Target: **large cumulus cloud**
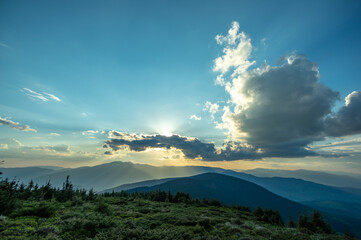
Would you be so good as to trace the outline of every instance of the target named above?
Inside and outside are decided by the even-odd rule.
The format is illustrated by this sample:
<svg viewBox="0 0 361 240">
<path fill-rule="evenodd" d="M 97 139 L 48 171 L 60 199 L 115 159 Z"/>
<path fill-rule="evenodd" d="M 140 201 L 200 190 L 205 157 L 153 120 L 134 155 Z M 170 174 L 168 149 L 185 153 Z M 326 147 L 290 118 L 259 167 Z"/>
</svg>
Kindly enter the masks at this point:
<svg viewBox="0 0 361 240">
<path fill-rule="evenodd" d="M 361 133 L 360 108 L 360 95 L 356 92 L 347 98 L 348 104 L 331 117 L 333 106 L 339 98 L 339 93 L 326 86 L 319 81 L 320 76 L 318 65 L 302 55 L 293 55 L 286 57 L 284 63 L 279 66 L 270 66 L 265 64 L 258 68 L 248 69 L 251 65 L 247 59 L 238 60 L 238 65 L 232 62 L 226 67 L 224 62 L 220 62 L 219 59 L 228 59 L 229 54 L 233 55 L 242 46 L 247 48 L 243 56 L 249 56 L 252 49 L 249 38 L 243 33 L 229 32 L 227 36 L 216 37 L 223 39 L 229 39 L 229 41 L 217 42 L 224 46 L 224 56 L 215 60 L 214 70 L 220 72 L 216 81 L 219 85 L 224 86 L 230 97 L 230 103 L 224 107 L 224 111 L 221 122 L 217 122 L 217 127 L 227 130 L 229 140 L 249 144 L 265 156 L 286 157 L 316 155 L 306 147 L 314 141 L 322 140 L 327 136 L 339 136 Z M 233 23 L 231 30 L 238 24 Z"/>
<path fill-rule="evenodd" d="M 223 116 L 223 123 L 219 127 L 228 129 L 231 138 L 236 141 L 246 142 L 262 151 L 266 151 L 270 153 L 274 152 L 281 156 L 285 155 L 289 156 L 293 153 L 298 156 L 301 151 L 306 156 L 305 147 L 312 142 L 323 138 L 324 124 L 324 117 L 330 113 L 333 106 L 338 97 L 338 93 L 327 87 L 319 82 L 319 74 L 317 64 L 311 62 L 304 56 L 291 56 L 284 65 L 273 67 L 267 66 L 249 71 L 241 75 L 238 75 L 226 84 L 226 90 L 230 93 L 232 103 Z"/>
</svg>

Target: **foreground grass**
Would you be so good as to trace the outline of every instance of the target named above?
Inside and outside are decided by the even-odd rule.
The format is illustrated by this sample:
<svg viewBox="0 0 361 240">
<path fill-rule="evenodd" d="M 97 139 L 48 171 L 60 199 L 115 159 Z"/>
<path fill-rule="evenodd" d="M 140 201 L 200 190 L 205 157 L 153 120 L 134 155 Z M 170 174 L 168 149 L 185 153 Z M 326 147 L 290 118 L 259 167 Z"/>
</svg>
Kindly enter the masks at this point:
<svg viewBox="0 0 361 240">
<path fill-rule="evenodd" d="M 105 239 L 170 239 L 174 240 L 181 239 L 238 239 L 249 240 L 253 239 L 298 240 L 318 240 L 349 239 L 343 236 L 320 234 L 313 234 L 304 230 L 270 225 L 257 220 L 253 213 L 239 208 L 225 207 L 179 203 L 157 202 L 144 199 L 127 197 L 99 197 L 93 201 L 85 201 L 77 199 L 63 203 L 55 201 L 44 201 L 40 203 L 36 201 L 18 201 L 18 208 L 6 217 L 0 218 L 0 239 Z"/>
</svg>

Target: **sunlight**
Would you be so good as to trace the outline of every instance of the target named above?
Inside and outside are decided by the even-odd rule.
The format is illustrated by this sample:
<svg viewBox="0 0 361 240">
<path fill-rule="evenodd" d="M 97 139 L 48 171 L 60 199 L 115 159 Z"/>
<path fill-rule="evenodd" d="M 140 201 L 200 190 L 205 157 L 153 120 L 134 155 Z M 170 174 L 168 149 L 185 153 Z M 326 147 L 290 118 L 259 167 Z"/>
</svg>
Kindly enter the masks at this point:
<svg viewBox="0 0 361 240">
<path fill-rule="evenodd" d="M 169 137 L 173 135 L 172 130 L 170 127 L 170 126 L 169 126 L 166 125 L 162 126 L 160 130 L 160 134 L 165 136 Z"/>
</svg>

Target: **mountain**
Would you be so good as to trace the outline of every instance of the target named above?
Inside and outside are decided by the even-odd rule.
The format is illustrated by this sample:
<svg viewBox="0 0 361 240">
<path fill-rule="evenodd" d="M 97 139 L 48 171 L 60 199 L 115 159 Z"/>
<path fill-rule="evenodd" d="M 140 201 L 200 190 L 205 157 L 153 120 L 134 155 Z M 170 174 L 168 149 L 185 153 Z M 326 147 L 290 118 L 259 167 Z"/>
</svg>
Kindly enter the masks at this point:
<svg viewBox="0 0 361 240">
<path fill-rule="evenodd" d="M 345 187 L 356 188 L 361 189 L 361 175 L 355 174 L 345 174 L 347 173 L 339 174 L 335 174 L 317 171 L 303 170 L 288 170 L 270 169 L 266 169 L 258 168 L 256 169 L 242 171 L 245 173 L 251 174 L 255 176 L 262 177 L 275 177 L 296 178 L 311 181 L 316 183 L 338 187 Z"/>
<path fill-rule="evenodd" d="M 238 178 L 216 173 L 205 173 L 199 175 L 171 180 L 164 183 L 149 187 L 141 187 L 128 190 L 128 192 L 147 192 L 159 189 L 173 192 L 171 193 L 182 192 L 189 193 L 194 198 L 199 198 L 216 199 L 227 205 L 238 205 L 247 206 L 253 209 L 259 206 L 265 208 L 278 210 L 283 218 L 287 219 L 291 216 L 295 219 L 300 211 L 301 212 L 310 211 L 311 209 L 298 203 L 289 200 L 279 196 L 255 184 Z"/>
<path fill-rule="evenodd" d="M 310 207 L 316 208 L 325 212 L 347 217 L 360 218 L 361 214 L 361 208 L 359 207 L 361 200 L 361 196 L 354 193 L 353 189 L 347 189 L 345 190 L 333 187 L 293 178 L 281 178 L 277 177 L 267 178 L 261 178 L 248 174 L 226 170 L 220 173 L 239 178 L 256 184 L 277 195 Z M 115 192 L 125 191 L 133 188 L 142 187 L 150 187 L 164 183 L 175 179 L 177 178 L 168 178 L 164 179 L 157 179 L 128 184 L 121 185 L 117 187 L 104 190 L 100 193 L 116 191 Z"/>
<path fill-rule="evenodd" d="M 320 210 L 326 212 L 336 215 L 343 216 L 348 216 L 354 218 L 361 219 L 361 202 L 357 202 L 349 203 L 351 202 L 333 201 L 312 201 L 310 202 L 303 202 L 303 204 Z"/>
<path fill-rule="evenodd" d="M 101 194 L 102 193 L 110 193 L 114 191 L 115 192 L 127 191 L 127 190 L 140 187 L 149 187 L 157 185 L 173 180 L 177 179 L 179 178 L 165 178 L 163 179 L 156 179 L 144 181 L 142 181 L 134 183 L 125 184 L 112 188 L 106 189 L 102 191 L 98 192 Z"/>
<path fill-rule="evenodd" d="M 128 162 L 113 162 L 90 167 L 83 167 L 71 169 L 60 169 L 56 170 L 43 167 L 11 168 L 2 168 L 3 176 L 12 179 L 15 177 L 21 181 L 27 183 L 32 179 L 39 184 L 43 184 L 50 180 L 53 186 L 61 187 L 68 174 L 75 188 L 94 188 L 97 192 L 105 189 L 119 191 L 137 187 L 148 186 L 153 186 L 171 180 L 166 178 L 184 177 L 209 172 L 217 172 L 243 179 L 254 183 L 276 194 L 291 200 L 299 202 L 326 201 L 351 202 L 361 202 L 361 197 L 357 190 L 349 188 L 341 189 L 336 188 L 298 179 L 275 177 L 268 178 L 257 177 L 249 174 L 216 168 L 193 166 L 173 167 L 167 166 L 159 167 L 143 164 L 136 164 Z M 129 186 L 123 184 L 131 184 Z"/>
<path fill-rule="evenodd" d="M 279 211 L 284 221 L 290 217 L 297 219 L 298 213 L 306 212 L 310 212 L 312 208 L 279 196 L 255 184 L 242 179 L 217 173 L 206 173 L 190 177 L 174 179 L 160 184 L 149 187 L 140 187 L 128 190 L 129 193 L 140 192 L 150 192 L 158 189 L 166 191 L 171 191 L 172 193 L 181 192 L 189 193 L 192 197 L 201 199 L 205 198 L 210 199 L 216 199 L 227 205 L 238 205 L 247 206 L 253 209 L 258 206 Z M 360 237 L 361 233 L 361 220 L 355 218 L 324 213 L 326 219 L 336 231 L 341 232 L 348 230 Z"/>
<path fill-rule="evenodd" d="M 345 190 L 338 188 L 303 180 L 294 178 L 270 177 L 258 177 L 248 174 L 227 170 L 222 173 L 224 174 L 240 178 L 254 183 L 259 185 L 276 194 L 291 200 L 299 202 L 314 201 L 333 201 L 356 202 L 361 202 L 361 196 Z"/>
<path fill-rule="evenodd" d="M 243 173 L 236 172 L 229 170 L 224 170 L 219 173 L 239 178 L 256 184 L 278 195 L 296 202 L 328 201 L 351 202 L 361 202 L 361 196 L 353 192 L 349 189 L 345 190 L 333 187 L 293 178 L 278 178 L 280 177 L 264 178 L 256 177 L 252 175 Z M 116 192 L 124 191 L 132 188 L 141 187 L 149 187 L 163 183 L 174 179 L 176 178 L 167 178 L 165 179 L 157 179 L 122 185 L 104 190 L 103 192 L 112 192 L 113 190 Z"/>
<path fill-rule="evenodd" d="M 82 167 L 70 169 L 64 169 L 54 170 L 39 168 L 22 168 L 17 171 L 17 168 L 12 169 L 8 168 L 3 168 L 4 175 L 10 174 L 15 175 L 23 182 L 28 183 L 31 179 L 40 184 L 44 184 L 50 180 L 51 184 L 57 187 L 61 187 L 68 174 L 71 181 L 76 188 L 94 189 L 96 191 L 118 186 L 124 184 L 160 178 L 183 177 L 208 172 L 218 172 L 223 171 L 222 169 L 206 167 L 189 166 L 179 167 L 167 166 L 159 167 L 143 164 L 136 164 L 129 162 L 122 162 L 118 161 L 90 167 Z"/>
<path fill-rule="evenodd" d="M 2 176 L 1 174 L 0 177 L 4 178 L 13 179 L 21 180 L 21 182 L 27 183 L 32 179 L 34 179 L 40 176 L 50 174 L 55 172 L 57 171 L 52 169 L 41 167 L 24 167 L 20 168 L 0 168 L 0 172 L 2 172 Z"/>
</svg>

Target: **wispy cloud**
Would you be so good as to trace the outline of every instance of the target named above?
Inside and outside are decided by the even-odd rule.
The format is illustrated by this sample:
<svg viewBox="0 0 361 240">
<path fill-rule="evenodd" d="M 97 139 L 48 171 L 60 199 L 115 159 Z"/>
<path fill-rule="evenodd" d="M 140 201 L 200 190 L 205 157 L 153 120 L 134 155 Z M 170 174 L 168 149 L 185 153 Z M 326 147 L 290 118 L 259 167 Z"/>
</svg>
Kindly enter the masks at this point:
<svg viewBox="0 0 361 240">
<path fill-rule="evenodd" d="M 6 48 L 10 47 L 6 44 L 2 42 L 0 42 L 0 46 Z"/>
<path fill-rule="evenodd" d="M 0 117 L 0 125 L 6 125 L 14 129 L 22 131 L 30 131 L 37 132 L 36 130 L 31 128 L 27 125 L 22 125 L 16 122 L 14 122 L 8 119 Z"/>
<path fill-rule="evenodd" d="M 60 102 L 61 100 L 61 99 L 54 95 L 49 93 L 43 92 L 43 94 L 47 96 L 49 98 L 56 101 Z"/>
<path fill-rule="evenodd" d="M 37 99 L 46 102 L 51 100 L 59 102 L 61 102 L 61 99 L 58 97 L 52 94 L 44 92 L 43 93 L 39 93 L 28 88 L 24 88 L 20 90 L 25 93 L 28 96 L 34 99 Z"/>
<path fill-rule="evenodd" d="M 197 120 L 198 121 L 202 119 L 199 115 L 199 118 L 198 116 L 194 114 L 195 115 L 191 115 L 190 118 L 190 119 Z"/>
<path fill-rule="evenodd" d="M 203 111 L 209 111 L 210 114 L 211 112 L 211 118 L 214 119 L 214 115 L 218 112 L 219 108 L 219 105 L 216 103 L 212 103 L 209 101 L 208 100 L 205 104 L 205 105 L 203 109 Z"/>
<path fill-rule="evenodd" d="M 86 130 L 88 131 L 83 131 L 82 134 L 83 136 L 87 136 L 89 138 L 94 139 L 101 136 L 101 135 L 105 133 L 105 131 L 93 130 Z"/>
</svg>

